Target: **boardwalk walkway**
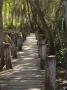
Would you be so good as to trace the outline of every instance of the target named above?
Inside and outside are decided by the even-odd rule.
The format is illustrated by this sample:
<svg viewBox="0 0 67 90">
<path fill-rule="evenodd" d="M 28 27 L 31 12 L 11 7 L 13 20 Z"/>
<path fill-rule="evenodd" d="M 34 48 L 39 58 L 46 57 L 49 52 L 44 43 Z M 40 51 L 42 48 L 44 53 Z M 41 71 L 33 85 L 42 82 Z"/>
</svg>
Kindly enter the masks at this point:
<svg viewBox="0 0 67 90">
<path fill-rule="evenodd" d="M 0 90 L 44 90 L 44 79 L 45 75 L 44 77 L 45 72 L 40 70 L 40 65 L 39 67 L 40 63 L 40 59 L 38 57 L 38 52 L 37 41 L 34 34 L 30 34 L 30 37 L 29 35 L 23 45 L 22 50 L 21 52 L 18 52 L 18 59 L 14 59 L 12 60 L 13 68 L 12 70 L 6 70 L 2 72 L 0 72 Z"/>
</svg>

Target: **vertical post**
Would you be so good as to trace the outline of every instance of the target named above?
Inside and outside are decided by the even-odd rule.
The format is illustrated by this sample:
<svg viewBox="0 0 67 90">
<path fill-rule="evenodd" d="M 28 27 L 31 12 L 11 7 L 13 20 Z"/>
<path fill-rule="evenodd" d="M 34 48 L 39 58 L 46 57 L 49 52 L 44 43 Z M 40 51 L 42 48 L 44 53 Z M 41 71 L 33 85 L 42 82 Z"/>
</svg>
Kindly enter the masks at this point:
<svg viewBox="0 0 67 90">
<path fill-rule="evenodd" d="M 56 57 L 53 55 L 51 55 L 47 57 L 46 64 L 46 76 L 45 80 L 46 78 L 45 83 L 45 87 L 46 89 L 44 90 L 56 90 Z"/>
<path fill-rule="evenodd" d="M 65 0 L 65 18 L 66 30 L 67 28 L 67 0 Z"/>
<path fill-rule="evenodd" d="M 4 63 L 3 60 L 4 62 L 3 53 L 3 17 L 2 12 L 3 4 L 3 0 L 0 0 L 0 56 L 1 60 L 0 61 L 1 61 L 0 66 L 0 70 L 2 70 L 4 64 L 2 63 Z"/>
<path fill-rule="evenodd" d="M 1 56 L 0 65 L 0 71 L 2 71 L 2 67 L 3 68 L 5 64 L 4 59 L 4 45 L 2 45 L 2 47 L 0 49 L 1 49 L 0 52 L 0 58 Z"/>
<path fill-rule="evenodd" d="M 13 40 L 12 45 L 12 54 L 13 58 L 17 58 L 17 39 L 16 41 L 17 37 L 15 33 L 13 33 L 12 38 L 12 42 Z"/>
<path fill-rule="evenodd" d="M 42 43 L 41 50 L 41 69 L 45 69 L 45 63 L 47 55 L 47 45 L 44 43 Z"/>
<path fill-rule="evenodd" d="M 65 20 L 65 41 L 67 44 L 66 40 L 67 42 L 67 0 L 64 0 L 64 6 L 65 12 L 64 16 Z"/>
<path fill-rule="evenodd" d="M 17 44 L 18 50 L 22 50 L 22 35 L 20 31 L 18 36 L 17 34 Z"/>
<path fill-rule="evenodd" d="M 67 47 L 67 0 L 64 0 L 65 4 L 64 2 L 65 8 L 65 24 L 66 28 L 65 26 L 66 31 L 65 33 L 65 37 L 66 41 L 65 39 L 66 45 Z M 64 55 L 64 60 L 66 72 L 66 74 L 65 78 L 67 79 L 67 50 Z"/>
<path fill-rule="evenodd" d="M 11 58 L 11 49 L 9 44 L 5 43 L 4 46 L 4 55 L 5 59 L 6 69 L 12 69 Z"/>
</svg>

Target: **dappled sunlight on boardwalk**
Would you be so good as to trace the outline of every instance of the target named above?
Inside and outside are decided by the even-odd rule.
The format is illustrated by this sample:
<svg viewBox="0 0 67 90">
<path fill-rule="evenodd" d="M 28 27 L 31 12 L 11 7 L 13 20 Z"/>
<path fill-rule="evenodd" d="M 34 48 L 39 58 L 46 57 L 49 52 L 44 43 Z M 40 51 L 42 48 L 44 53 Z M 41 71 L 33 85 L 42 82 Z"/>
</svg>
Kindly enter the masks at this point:
<svg viewBox="0 0 67 90">
<path fill-rule="evenodd" d="M 43 89 L 44 87 L 44 79 L 45 75 L 44 77 L 45 72 L 40 71 L 40 65 L 39 67 L 40 63 L 40 59 L 38 57 L 38 52 L 37 41 L 34 34 L 29 34 L 31 35 L 27 37 L 26 40 L 23 45 L 22 50 L 21 52 L 18 52 L 18 59 L 14 59 L 12 60 L 13 68 L 12 70 L 8 70 L 1 72 L 0 73 L 0 88 L 1 88 L 0 90 L 45 90 Z"/>
</svg>

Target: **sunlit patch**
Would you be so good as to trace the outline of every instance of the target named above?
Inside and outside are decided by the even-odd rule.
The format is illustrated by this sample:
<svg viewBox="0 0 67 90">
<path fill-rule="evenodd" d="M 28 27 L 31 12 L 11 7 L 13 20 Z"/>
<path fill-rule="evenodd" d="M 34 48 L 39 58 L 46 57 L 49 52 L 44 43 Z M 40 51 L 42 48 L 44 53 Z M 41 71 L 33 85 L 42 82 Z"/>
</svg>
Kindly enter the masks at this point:
<svg viewBox="0 0 67 90">
<path fill-rule="evenodd" d="M 15 77 L 16 80 L 18 80 L 22 79 L 21 75 L 20 77 Z"/>
<path fill-rule="evenodd" d="M 31 59 L 32 60 L 34 58 L 29 57 L 31 58 L 24 58 L 24 60 L 30 60 Z"/>
<path fill-rule="evenodd" d="M 13 70 L 14 69 L 10 69 L 5 71 L 0 72 L 0 75 L 8 72 L 12 72 Z"/>
<path fill-rule="evenodd" d="M 15 59 L 13 60 L 11 61 L 14 62 L 15 62 L 19 59 Z"/>
<path fill-rule="evenodd" d="M 41 77 L 41 75 L 36 75 L 36 77 Z"/>
<path fill-rule="evenodd" d="M 21 59 L 22 57 L 22 59 L 26 56 L 20 56 Z"/>
<path fill-rule="evenodd" d="M 24 54 L 24 52 L 20 52 L 17 54 L 21 55 L 19 54 Z"/>
<path fill-rule="evenodd" d="M 62 82 L 64 83 L 62 84 L 67 84 L 67 80 L 66 80 Z"/>
<path fill-rule="evenodd" d="M 23 49 L 25 50 L 29 50 L 33 47 L 29 46 L 24 46 Z"/>
<path fill-rule="evenodd" d="M 15 65 L 14 70 L 19 70 L 23 69 L 23 64 L 21 64 L 16 66 Z"/>
<path fill-rule="evenodd" d="M 24 65 L 24 66 L 32 64 L 30 63 L 26 63 L 22 65 Z"/>
<path fill-rule="evenodd" d="M 28 88 L 30 89 L 26 89 L 29 90 L 42 90 L 39 88 Z"/>
</svg>

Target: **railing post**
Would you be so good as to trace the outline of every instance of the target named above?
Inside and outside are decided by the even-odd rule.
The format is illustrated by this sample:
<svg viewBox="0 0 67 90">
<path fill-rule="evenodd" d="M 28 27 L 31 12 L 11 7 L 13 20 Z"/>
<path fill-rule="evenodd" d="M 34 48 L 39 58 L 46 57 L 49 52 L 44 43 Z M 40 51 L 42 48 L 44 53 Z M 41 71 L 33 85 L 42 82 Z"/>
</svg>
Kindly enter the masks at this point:
<svg viewBox="0 0 67 90">
<path fill-rule="evenodd" d="M 17 48 L 14 43 L 13 41 L 11 49 L 12 53 L 11 51 L 12 55 L 12 57 L 15 58 L 17 58 Z"/>
<path fill-rule="evenodd" d="M 43 45 L 42 43 L 41 50 L 40 54 L 41 52 L 41 58 L 40 56 L 41 60 L 41 69 L 45 69 L 45 63 L 47 55 L 47 46 L 45 43 Z"/>
<path fill-rule="evenodd" d="M 4 46 L 4 58 L 6 66 L 6 69 L 12 69 L 11 58 L 11 49 L 9 44 L 5 43 Z"/>
<path fill-rule="evenodd" d="M 47 57 L 46 62 L 46 74 L 45 83 L 45 87 L 46 89 L 44 90 L 56 90 L 56 57 L 53 55 L 51 55 Z"/>
<path fill-rule="evenodd" d="M 19 36 L 17 38 L 17 44 L 18 50 L 22 50 L 22 42 L 23 44 L 22 38 L 23 37 Z"/>
</svg>

